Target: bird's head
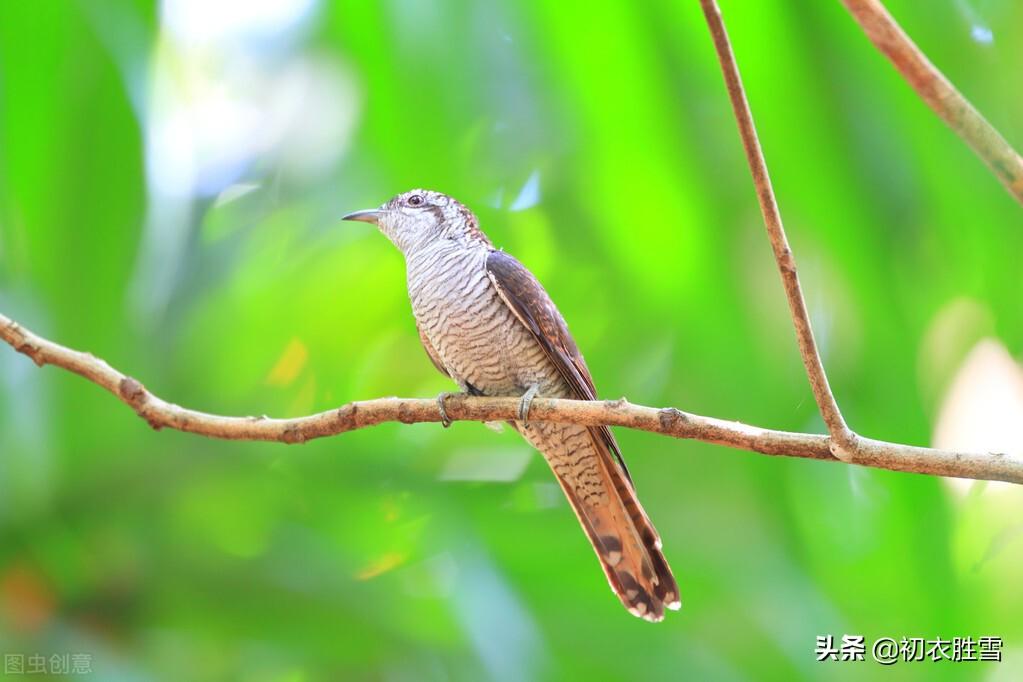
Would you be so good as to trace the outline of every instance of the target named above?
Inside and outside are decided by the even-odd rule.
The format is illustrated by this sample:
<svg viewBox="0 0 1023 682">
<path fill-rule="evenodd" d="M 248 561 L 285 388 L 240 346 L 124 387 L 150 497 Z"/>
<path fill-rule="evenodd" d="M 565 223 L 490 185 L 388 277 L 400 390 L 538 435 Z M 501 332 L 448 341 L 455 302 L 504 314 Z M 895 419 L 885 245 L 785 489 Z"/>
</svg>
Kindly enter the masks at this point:
<svg viewBox="0 0 1023 682">
<path fill-rule="evenodd" d="M 414 189 L 398 195 L 376 209 L 359 211 L 346 215 L 341 219 L 373 223 L 406 255 L 441 239 L 490 244 L 479 228 L 477 219 L 469 209 L 451 197 L 439 192 L 420 189 Z"/>
</svg>

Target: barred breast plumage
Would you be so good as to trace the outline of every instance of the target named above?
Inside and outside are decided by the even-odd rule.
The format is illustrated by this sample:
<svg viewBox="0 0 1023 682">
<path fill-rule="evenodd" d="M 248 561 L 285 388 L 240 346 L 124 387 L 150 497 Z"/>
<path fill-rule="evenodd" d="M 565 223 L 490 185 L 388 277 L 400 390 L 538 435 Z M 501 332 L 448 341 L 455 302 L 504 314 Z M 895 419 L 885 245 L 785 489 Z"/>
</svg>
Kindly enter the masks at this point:
<svg viewBox="0 0 1023 682">
<path fill-rule="evenodd" d="M 497 396 L 520 396 L 532 383 L 540 383 L 542 389 L 550 390 L 559 378 L 555 369 L 546 367 L 547 359 L 533 337 L 501 300 L 486 271 L 486 260 L 490 250 L 483 246 L 468 249 L 448 240 L 442 240 L 407 259 L 409 295 L 417 325 L 437 353 L 449 375 L 465 388 L 473 387 L 483 394 Z"/>
<path fill-rule="evenodd" d="M 520 396 L 533 384 L 539 385 L 538 396 L 574 398 L 570 388 L 535 338 L 504 302 L 486 270 L 486 261 L 492 250 L 483 245 L 470 249 L 445 239 L 408 259 L 407 266 L 410 299 L 418 327 L 450 376 L 466 391 L 489 396 Z M 571 425 L 531 424 L 526 427 L 517 422 L 516 428 L 545 455 L 556 474 L 568 482 L 579 497 L 596 502 L 607 498 L 601 483 L 595 454 L 586 428 Z"/>
</svg>

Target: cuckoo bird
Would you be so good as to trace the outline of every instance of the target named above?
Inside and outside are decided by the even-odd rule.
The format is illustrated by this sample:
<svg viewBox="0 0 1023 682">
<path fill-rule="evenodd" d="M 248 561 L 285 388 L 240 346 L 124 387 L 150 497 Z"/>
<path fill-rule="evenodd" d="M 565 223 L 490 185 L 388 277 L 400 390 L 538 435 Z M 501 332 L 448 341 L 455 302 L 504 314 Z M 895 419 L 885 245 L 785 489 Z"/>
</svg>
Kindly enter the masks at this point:
<svg viewBox="0 0 1023 682">
<path fill-rule="evenodd" d="M 348 213 L 343 219 L 374 223 L 403 254 L 406 262 L 408 291 L 421 342 L 436 368 L 456 382 L 464 394 L 521 397 L 519 419 L 511 425 L 545 457 L 592 545 L 614 593 L 632 614 L 652 622 L 662 620 L 665 609 L 679 608 L 678 587 L 663 554 L 659 535 L 641 506 L 618 445 L 608 427 L 528 421 L 528 407 L 534 396 L 591 400 L 598 399 L 591 375 L 559 311 L 537 279 L 512 256 L 494 247 L 469 209 L 446 194 L 418 189 L 400 194 L 376 209 Z M 441 416 L 447 422 L 443 394 L 438 399 Z"/>
</svg>

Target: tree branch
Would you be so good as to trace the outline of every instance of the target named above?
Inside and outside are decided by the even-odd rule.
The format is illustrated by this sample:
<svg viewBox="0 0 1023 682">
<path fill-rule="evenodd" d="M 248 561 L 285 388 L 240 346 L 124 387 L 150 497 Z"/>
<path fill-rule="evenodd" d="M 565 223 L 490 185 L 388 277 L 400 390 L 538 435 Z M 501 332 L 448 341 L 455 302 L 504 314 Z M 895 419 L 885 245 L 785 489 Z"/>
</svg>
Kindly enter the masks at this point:
<svg viewBox="0 0 1023 682">
<path fill-rule="evenodd" d="M 414 423 L 442 421 L 436 399 L 383 398 L 349 403 L 333 410 L 291 419 L 276 419 L 265 417 L 230 417 L 204 413 L 169 403 L 149 392 L 139 381 L 122 373 L 92 355 L 65 347 L 38 336 L 0 313 L 0 339 L 41 365 L 54 365 L 81 376 L 112 393 L 156 429 L 168 428 L 213 438 L 298 443 L 388 422 Z M 764 454 L 834 461 L 828 436 L 777 431 L 688 413 L 672 408 L 655 408 L 630 404 L 626 400 L 588 401 L 536 398 L 530 406 L 530 420 L 625 427 L 679 438 L 696 440 Z M 856 463 L 877 468 L 924 474 L 1023 483 L 1023 457 L 1018 454 L 957 452 L 910 446 L 859 438 L 860 448 Z M 505 421 L 517 419 L 520 399 L 453 396 L 444 403 L 450 420 Z"/>
<path fill-rule="evenodd" d="M 960 137 L 974 150 L 1017 201 L 1023 204 L 1023 159 L 998 132 L 927 58 L 906 34 L 879 0 L 842 0 L 843 4 L 865 32 L 870 41 L 885 55 L 927 105 Z"/>
<path fill-rule="evenodd" d="M 788 242 L 762 150 L 734 56 L 716 0 L 700 0 L 712 36 L 755 186 L 760 207 L 787 298 L 800 352 L 816 403 L 831 436 L 832 454 L 845 461 L 850 461 L 855 454 L 857 436 L 847 426 L 831 390 L 815 340 L 800 283 L 793 254 Z"/>
</svg>

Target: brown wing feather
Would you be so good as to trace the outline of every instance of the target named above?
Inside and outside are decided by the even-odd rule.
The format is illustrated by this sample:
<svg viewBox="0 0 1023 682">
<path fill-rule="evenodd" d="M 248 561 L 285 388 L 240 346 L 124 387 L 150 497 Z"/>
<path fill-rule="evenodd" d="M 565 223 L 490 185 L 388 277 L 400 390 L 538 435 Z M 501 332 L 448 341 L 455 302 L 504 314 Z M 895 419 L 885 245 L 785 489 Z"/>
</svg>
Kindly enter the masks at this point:
<svg viewBox="0 0 1023 682">
<path fill-rule="evenodd" d="M 562 376 L 580 400 L 597 400 L 596 390 L 586 363 L 571 335 L 562 316 L 539 281 L 516 259 L 502 251 L 492 251 L 487 261 L 487 272 L 505 303 L 511 308 L 520 321 L 532 332 Z M 614 456 L 626 479 L 631 483 L 631 476 L 625 463 L 616 440 L 607 426 L 593 427 Z"/>
<path fill-rule="evenodd" d="M 591 541 L 613 590 L 631 612 L 649 620 L 661 620 L 664 608 L 678 608 L 678 587 L 661 550 L 661 539 L 640 504 L 616 441 L 607 426 L 588 428 L 593 450 L 597 456 L 604 481 L 602 487 L 607 496 L 606 504 L 595 504 L 580 498 L 562 476 L 555 473 L 579 520 Z M 544 289 L 528 270 L 512 257 L 500 251 L 493 251 L 487 259 L 487 272 L 500 296 L 522 323 L 529 329 L 578 399 L 595 400 L 597 396 L 590 373 L 563 319 Z M 541 449 L 545 440 L 544 429 L 525 427 L 519 430 Z M 604 534 L 613 528 L 619 529 L 619 536 Z"/>
</svg>

